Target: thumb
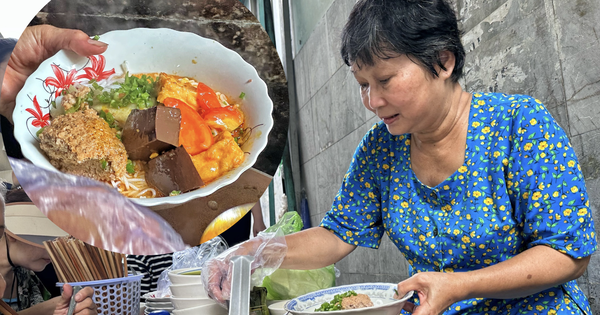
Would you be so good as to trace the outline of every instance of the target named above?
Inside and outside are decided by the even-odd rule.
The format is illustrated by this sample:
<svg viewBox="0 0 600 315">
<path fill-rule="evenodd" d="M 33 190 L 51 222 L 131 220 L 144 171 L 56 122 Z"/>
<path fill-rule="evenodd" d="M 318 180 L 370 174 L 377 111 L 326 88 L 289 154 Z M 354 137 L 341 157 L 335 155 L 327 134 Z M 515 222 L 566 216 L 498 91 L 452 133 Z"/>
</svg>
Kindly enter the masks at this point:
<svg viewBox="0 0 600 315">
<path fill-rule="evenodd" d="M 72 295 L 73 291 L 73 290 L 72 286 L 68 284 L 64 284 L 63 287 L 63 291 L 61 295 L 61 298 L 58 304 L 58 305 L 62 306 L 67 305 L 70 303 L 70 299 Z"/>
<path fill-rule="evenodd" d="M 55 27 L 46 27 L 41 30 L 40 39 L 49 54 L 48 57 L 53 55 L 60 50 L 65 49 L 71 50 L 79 55 L 84 56 L 96 55 L 104 53 L 109 45 L 98 40 L 92 40 L 85 32 L 78 30 L 57 28 Z"/>
</svg>

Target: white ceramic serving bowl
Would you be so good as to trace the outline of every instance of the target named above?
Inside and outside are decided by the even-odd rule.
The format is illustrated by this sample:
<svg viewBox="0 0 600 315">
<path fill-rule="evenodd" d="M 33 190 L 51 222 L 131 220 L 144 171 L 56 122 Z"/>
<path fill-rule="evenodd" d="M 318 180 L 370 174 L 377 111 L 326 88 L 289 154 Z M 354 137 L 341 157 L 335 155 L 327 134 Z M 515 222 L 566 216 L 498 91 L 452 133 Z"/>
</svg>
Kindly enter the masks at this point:
<svg viewBox="0 0 600 315">
<path fill-rule="evenodd" d="M 168 276 L 172 284 L 193 284 L 202 283 L 201 275 L 186 275 L 185 273 L 189 272 L 200 271 L 202 268 L 186 268 L 182 269 L 173 270 L 168 272 Z"/>
<path fill-rule="evenodd" d="M 195 307 L 199 306 L 212 304 L 217 303 L 211 299 L 207 297 L 193 298 L 181 298 L 177 297 L 173 296 L 175 297 L 171 297 L 171 301 L 175 309 L 183 309 Z"/>
<path fill-rule="evenodd" d="M 126 61 L 130 73 L 149 73 L 164 72 L 192 78 L 236 99 L 242 92 L 246 94 L 241 106 L 246 118 L 246 126 L 255 127 L 249 140 L 242 146 L 242 150 L 248 153 L 242 165 L 203 187 L 193 191 L 176 196 L 142 199 L 131 198 L 132 201 L 155 210 L 169 208 L 197 198 L 209 195 L 218 189 L 236 181 L 242 173 L 254 165 L 260 152 L 266 147 L 269 133 L 273 125 L 272 113 L 273 103 L 269 97 L 266 84 L 261 80 L 253 66 L 244 61 L 240 55 L 217 42 L 192 33 L 175 31 L 170 29 L 150 29 L 140 28 L 108 32 L 100 36 L 100 40 L 109 44 L 109 48 L 103 55 L 107 61 L 103 71 L 115 70 L 118 75 L 123 73 L 121 66 Z M 91 64 L 88 58 L 79 56 L 69 51 L 61 51 L 52 57 L 44 61 L 40 66 L 28 79 L 17 97 L 13 117 L 15 125 L 15 136 L 20 144 L 24 156 L 37 166 L 56 171 L 40 148 L 36 133 L 48 118 L 44 116 L 49 112 L 56 88 L 45 84 L 47 78 L 58 78 L 51 68 L 52 64 L 59 66 L 65 78 L 71 69 L 77 70 L 75 77 L 85 74 L 84 67 L 90 68 Z M 34 96 L 40 107 L 34 106 Z"/>
<path fill-rule="evenodd" d="M 321 290 L 310 293 L 291 300 L 285 304 L 285 310 L 293 314 L 304 315 L 322 315 L 331 314 L 340 315 L 344 314 L 361 315 L 398 315 L 406 301 L 413 295 L 413 291 L 406 294 L 402 299 L 398 300 L 393 298 L 397 284 L 389 283 L 365 283 L 363 284 L 357 284 L 340 286 Z M 326 302 L 330 302 L 336 294 L 344 293 L 352 290 L 360 294 L 367 294 L 375 306 L 349 310 L 327 311 L 315 312 L 314 310 Z"/>
<path fill-rule="evenodd" d="M 205 305 L 191 308 L 183 309 L 176 309 L 171 313 L 174 315 L 200 315 L 198 314 L 207 315 L 227 315 L 229 312 L 218 304 L 214 303 L 214 304 Z"/>
<path fill-rule="evenodd" d="M 173 296 L 171 297 L 184 298 L 208 298 L 207 294 L 204 289 L 203 283 L 197 283 L 195 284 L 186 284 L 170 285 L 170 289 Z"/>
</svg>

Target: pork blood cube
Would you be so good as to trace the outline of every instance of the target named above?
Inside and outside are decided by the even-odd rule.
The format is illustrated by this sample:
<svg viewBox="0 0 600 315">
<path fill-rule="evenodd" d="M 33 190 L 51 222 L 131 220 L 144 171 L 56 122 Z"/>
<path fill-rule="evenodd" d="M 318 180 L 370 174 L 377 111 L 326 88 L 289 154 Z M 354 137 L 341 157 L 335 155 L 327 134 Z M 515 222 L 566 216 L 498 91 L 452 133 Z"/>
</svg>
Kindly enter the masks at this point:
<svg viewBox="0 0 600 315">
<path fill-rule="evenodd" d="M 124 126 L 121 138 L 130 159 L 148 161 L 153 153 L 160 153 L 164 151 L 172 149 L 179 146 L 179 136 L 181 117 L 179 109 L 162 106 L 156 106 L 149 109 L 140 110 L 136 109 L 132 110 Z"/>
<path fill-rule="evenodd" d="M 194 165 L 190 156 L 182 145 L 175 149 L 168 151 L 157 157 L 149 161 L 147 165 L 148 169 L 146 173 L 146 180 L 148 184 L 157 189 L 164 195 L 168 196 L 173 192 L 179 192 L 184 193 L 198 188 L 204 185 L 204 184 Z"/>
</svg>

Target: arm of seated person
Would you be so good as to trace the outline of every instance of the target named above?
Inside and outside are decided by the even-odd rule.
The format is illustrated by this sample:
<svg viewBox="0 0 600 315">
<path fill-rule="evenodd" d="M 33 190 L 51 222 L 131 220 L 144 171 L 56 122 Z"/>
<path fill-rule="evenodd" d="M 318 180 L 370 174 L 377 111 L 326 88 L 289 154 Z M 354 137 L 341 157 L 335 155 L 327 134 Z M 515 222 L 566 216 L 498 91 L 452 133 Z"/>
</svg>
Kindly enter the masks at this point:
<svg viewBox="0 0 600 315">
<path fill-rule="evenodd" d="M 398 290 L 401 294 L 413 290 L 418 292 L 422 307 L 418 307 L 419 313 L 426 314 L 428 310 L 433 313 L 447 309 L 450 305 L 458 301 L 475 298 L 513 299 L 527 296 L 575 279 L 581 276 L 587 267 L 590 257 L 576 259 L 544 245 L 537 245 L 503 262 L 478 270 L 467 272 L 444 273 L 428 272 L 419 273 L 408 279 L 398 284 Z"/>
<path fill-rule="evenodd" d="M 346 243 L 330 231 L 322 227 L 315 227 L 285 236 L 288 249 L 287 253 L 281 267 L 287 269 L 301 269 L 301 270 L 322 268 L 337 262 L 352 252 L 357 246 Z"/>
</svg>

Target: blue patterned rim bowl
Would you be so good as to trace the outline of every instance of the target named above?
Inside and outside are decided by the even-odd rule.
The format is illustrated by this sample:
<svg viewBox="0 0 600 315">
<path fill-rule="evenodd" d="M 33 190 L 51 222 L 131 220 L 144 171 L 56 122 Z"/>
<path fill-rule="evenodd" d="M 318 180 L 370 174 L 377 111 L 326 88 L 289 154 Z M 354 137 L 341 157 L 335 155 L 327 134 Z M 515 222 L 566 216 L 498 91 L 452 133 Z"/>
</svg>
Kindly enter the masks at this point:
<svg viewBox="0 0 600 315">
<path fill-rule="evenodd" d="M 304 295 L 291 300 L 285 305 L 285 310 L 293 314 L 313 314 L 317 315 L 334 314 L 338 315 L 343 314 L 349 314 L 356 315 L 360 314 L 379 315 L 398 315 L 406 301 L 413 295 L 414 291 L 410 291 L 400 299 L 394 299 L 395 291 L 397 284 L 389 283 L 365 283 L 361 284 L 356 284 L 340 286 L 321 290 Z M 351 290 L 361 294 L 367 294 L 375 306 L 357 309 L 319 312 L 315 312 L 315 309 L 319 308 L 323 303 L 331 301 L 336 294 L 344 293 Z"/>
</svg>

